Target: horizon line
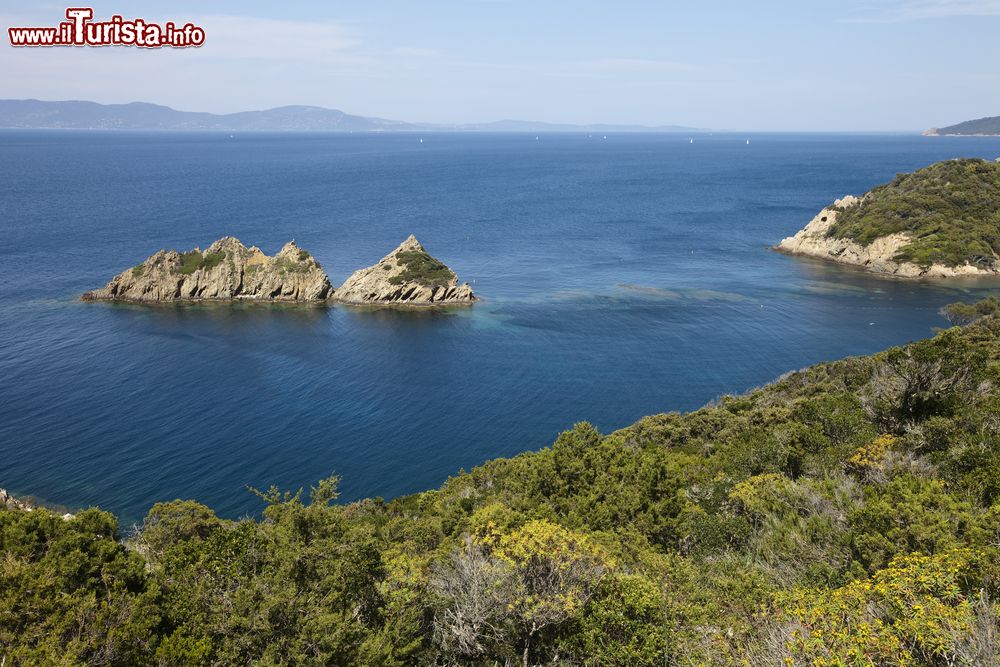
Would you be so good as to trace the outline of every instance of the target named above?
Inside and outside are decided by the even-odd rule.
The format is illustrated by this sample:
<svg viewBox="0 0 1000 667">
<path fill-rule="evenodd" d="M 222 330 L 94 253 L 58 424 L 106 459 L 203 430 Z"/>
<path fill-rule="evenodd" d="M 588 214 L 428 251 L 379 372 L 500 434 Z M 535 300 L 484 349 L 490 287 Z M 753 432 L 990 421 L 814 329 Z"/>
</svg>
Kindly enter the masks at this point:
<svg viewBox="0 0 1000 667">
<path fill-rule="evenodd" d="M 141 100 L 126 102 L 100 102 L 84 99 L 43 99 L 33 98 L 0 98 L 0 102 L 36 102 L 48 104 L 83 103 L 106 107 L 122 107 L 136 105 L 158 107 L 182 114 L 197 114 L 220 118 L 242 114 L 259 113 L 298 108 L 339 113 L 356 118 L 415 126 L 411 128 L 376 128 L 364 130 L 236 130 L 242 132 L 288 132 L 373 133 L 434 132 L 451 133 L 456 131 L 475 132 L 489 132 L 489 129 L 474 129 L 483 126 L 513 123 L 535 124 L 541 126 L 564 126 L 569 129 L 551 129 L 497 130 L 496 133 L 515 134 L 520 132 L 540 134 L 569 134 L 575 131 L 585 132 L 592 127 L 607 127 L 609 132 L 615 132 L 614 128 L 636 128 L 621 133 L 640 134 L 644 132 L 662 134 L 731 134 L 746 133 L 769 134 L 907 134 L 924 132 L 928 128 L 884 129 L 825 129 L 821 128 L 799 129 L 756 129 L 752 128 L 720 129 L 688 126 L 677 123 L 665 123 L 654 125 L 644 123 L 599 121 L 585 122 L 528 120 L 508 117 L 494 120 L 454 122 L 397 120 L 380 115 L 369 116 L 347 112 L 339 108 L 310 104 L 286 104 L 224 113 L 179 109 L 166 104 Z M 223 129 L 154 129 L 38 127 L 0 126 L 0 129 L 71 130 L 176 132 L 180 131 L 197 132 L 228 131 Z"/>
</svg>

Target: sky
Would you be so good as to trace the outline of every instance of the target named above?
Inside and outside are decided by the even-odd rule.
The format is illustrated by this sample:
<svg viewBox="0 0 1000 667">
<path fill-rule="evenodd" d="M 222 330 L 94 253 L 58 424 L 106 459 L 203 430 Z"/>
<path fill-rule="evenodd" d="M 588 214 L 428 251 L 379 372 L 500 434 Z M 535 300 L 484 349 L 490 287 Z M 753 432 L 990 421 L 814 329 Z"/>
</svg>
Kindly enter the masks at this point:
<svg viewBox="0 0 1000 667">
<path fill-rule="evenodd" d="M 355 0 L 131 1 L 91 0 L 97 20 L 112 16 L 202 25 L 208 38 L 198 49 L 77 48 L 13 49 L 7 40 L 6 27 L 56 25 L 63 17 L 67 4 L 0 0 L 0 98 L 83 99 L 105 103 L 152 102 L 184 110 L 222 113 L 297 104 L 324 106 L 355 114 L 418 122 L 458 123 L 513 119 L 574 123 L 629 123 L 759 131 L 912 131 L 1000 113 L 1000 0 L 883 0 L 718 2 L 683 0 Z"/>
</svg>

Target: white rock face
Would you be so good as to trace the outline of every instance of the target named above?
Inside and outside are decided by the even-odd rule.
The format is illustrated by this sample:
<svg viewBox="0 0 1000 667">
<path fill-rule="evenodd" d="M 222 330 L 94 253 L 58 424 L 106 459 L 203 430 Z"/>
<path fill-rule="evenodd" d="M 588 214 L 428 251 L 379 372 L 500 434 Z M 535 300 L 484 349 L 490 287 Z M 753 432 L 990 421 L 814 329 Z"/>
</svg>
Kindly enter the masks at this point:
<svg viewBox="0 0 1000 667">
<path fill-rule="evenodd" d="M 873 273 L 904 278 L 947 277 L 996 275 L 996 271 L 982 268 L 968 264 L 954 267 L 937 264 L 925 267 L 909 262 L 899 262 L 894 259 L 902 248 L 911 241 L 906 234 L 898 233 L 881 237 L 866 246 L 845 238 L 834 238 L 827 235 L 837 218 L 838 211 L 833 208 L 825 208 L 794 236 L 783 239 L 775 248 L 780 251 L 824 259 L 861 267 Z M 833 203 L 835 207 L 843 208 L 860 203 L 862 198 L 847 196 Z"/>
<path fill-rule="evenodd" d="M 355 305 L 419 306 L 470 305 L 478 300 L 467 283 L 459 284 L 457 277 L 450 269 L 431 257 L 412 234 L 403 243 L 373 266 L 356 271 L 334 293 L 333 299 L 338 302 Z"/>
<path fill-rule="evenodd" d="M 141 264 L 114 277 L 106 287 L 84 294 L 83 299 L 141 302 L 165 302 L 210 300 L 231 301 L 235 300 L 293 302 L 318 302 L 327 299 L 333 290 L 325 273 L 315 259 L 292 242 L 286 244 L 274 257 L 268 257 L 256 246 L 248 248 L 234 237 L 225 237 L 213 243 L 203 254 L 198 248 L 184 255 L 175 251 L 159 251 Z"/>
</svg>

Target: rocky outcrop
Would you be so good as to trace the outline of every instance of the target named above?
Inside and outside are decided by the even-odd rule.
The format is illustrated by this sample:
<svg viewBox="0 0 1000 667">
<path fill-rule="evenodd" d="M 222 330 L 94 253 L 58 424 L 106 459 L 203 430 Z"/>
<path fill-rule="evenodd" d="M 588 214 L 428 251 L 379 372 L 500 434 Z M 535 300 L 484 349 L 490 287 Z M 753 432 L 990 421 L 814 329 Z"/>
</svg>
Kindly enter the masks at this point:
<svg viewBox="0 0 1000 667">
<path fill-rule="evenodd" d="M 29 512 L 35 511 L 38 508 L 34 502 L 28 500 L 16 498 L 12 496 L 4 489 L 0 488 L 0 509 L 17 510 Z M 75 518 L 75 515 L 71 513 L 62 513 L 61 518 L 68 521 Z"/>
<path fill-rule="evenodd" d="M 22 500 L 9 495 L 5 489 L 0 489 L 0 508 L 25 510 L 27 511 L 31 511 L 35 508 L 34 504 L 26 500 Z"/>
<path fill-rule="evenodd" d="M 837 238 L 829 235 L 840 209 L 859 204 L 864 198 L 848 196 L 836 201 L 832 207 L 825 208 L 794 236 L 783 239 L 774 249 L 798 255 L 809 256 L 860 267 L 872 273 L 903 278 L 920 278 L 997 275 L 992 270 L 967 264 L 960 266 L 948 266 L 941 264 L 932 264 L 926 267 L 911 262 L 899 261 L 895 259 L 902 248 L 910 242 L 910 238 L 904 233 L 892 234 L 878 238 L 868 245 L 863 245 L 849 238 Z"/>
<path fill-rule="evenodd" d="M 423 306 L 470 305 L 478 299 L 467 283 L 459 284 L 456 274 L 443 264 L 429 255 L 412 234 L 398 247 L 373 266 L 356 271 L 334 292 L 333 299 L 338 302 L 356 305 Z"/>
<path fill-rule="evenodd" d="M 248 248 L 234 237 L 225 237 L 213 243 L 203 252 L 197 248 L 185 253 L 161 250 L 140 264 L 117 275 L 104 288 L 85 293 L 82 299 L 153 303 L 210 300 L 223 301 L 322 302 L 332 294 L 332 286 L 322 268 L 309 253 L 290 242 L 271 258 L 255 246 Z"/>
</svg>

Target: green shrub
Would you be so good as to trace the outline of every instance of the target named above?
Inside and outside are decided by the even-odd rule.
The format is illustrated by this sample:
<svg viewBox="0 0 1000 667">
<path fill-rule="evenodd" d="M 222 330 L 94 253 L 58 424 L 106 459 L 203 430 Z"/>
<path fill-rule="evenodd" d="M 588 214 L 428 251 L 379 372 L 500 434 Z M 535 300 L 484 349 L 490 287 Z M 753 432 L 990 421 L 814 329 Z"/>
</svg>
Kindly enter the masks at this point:
<svg viewBox="0 0 1000 667">
<path fill-rule="evenodd" d="M 175 272 L 185 275 L 190 275 L 197 271 L 202 269 L 209 270 L 217 266 L 226 259 L 227 255 L 223 252 L 212 252 L 203 254 L 197 250 L 181 253 L 181 265 Z"/>
<path fill-rule="evenodd" d="M 219 265 L 226 257 L 226 253 L 222 252 L 213 252 L 204 254 L 200 269 L 209 270 Z"/>
<path fill-rule="evenodd" d="M 196 250 L 181 253 L 181 265 L 177 270 L 177 272 L 183 275 L 191 275 L 201 267 L 204 259 L 202 253 Z"/>
<path fill-rule="evenodd" d="M 980 629 L 995 634 L 996 610 L 991 610 L 986 622 L 995 628 L 978 628 L 970 598 L 977 592 L 968 590 L 968 580 L 975 577 L 980 555 L 961 549 L 933 556 L 915 554 L 898 558 L 866 580 L 854 582 L 836 590 L 797 590 L 789 594 L 776 596 L 777 608 L 767 614 L 771 628 L 768 634 L 786 665 L 844 666 L 865 665 L 892 666 L 983 665 L 996 663 L 995 644 L 983 663 L 969 652 L 969 637 Z"/>
<path fill-rule="evenodd" d="M 283 257 L 279 257 L 277 260 L 277 266 L 280 271 L 296 273 L 307 273 L 312 270 L 313 267 L 308 263 L 301 260 L 297 261 Z"/>
<path fill-rule="evenodd" d="M 849 238 L 867 246 L 879 238 L 903 232 L 912 240 L 900 249 L 896 259 L 926 266 L 935 263 L 953 267 L 968 264 L 987 268 L 995 265 L 995 255 L 1000 253 L 1000 165 L 980 159 L 961 159 L 937 163 L 909 174 L 900 174 L 890 183 L 876 187 L 861 201 L 840 211 L 828 234 L 835 238 Z"/>
<path fill-rule="evenodd" d="M 401 251 L 396 254 L 397 264 L 405 269 L 402 273 L 389 279 L 390 283 L 395 285 L 413 282 L 426 287 L 444 287 L 454 278 L 454 273 L 445 265 L 423 251 Z"/>
<path fill-rule="evenodd" d="M 960 302 L 949 304 L 941 309 L 941 315 L 954 325 L 963 326 L 970 324 L 983 317 L 993 314 L 1000 313 L 1000 299 L 995 296 L 991 296 L 981 301 L 973 304 Z"/>
</svg>

